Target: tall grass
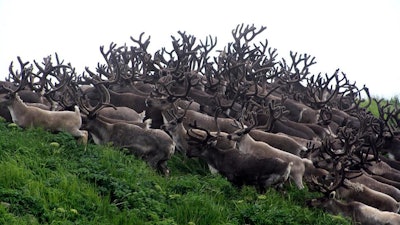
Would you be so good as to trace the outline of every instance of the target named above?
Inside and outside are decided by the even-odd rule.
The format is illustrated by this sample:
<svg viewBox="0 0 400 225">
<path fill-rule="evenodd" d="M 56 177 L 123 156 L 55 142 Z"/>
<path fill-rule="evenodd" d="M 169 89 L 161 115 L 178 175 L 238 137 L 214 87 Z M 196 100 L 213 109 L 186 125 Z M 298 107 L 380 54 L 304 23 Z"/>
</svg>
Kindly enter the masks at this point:
<svg viewBox="0 0 400 225">
<path fill-rule="evenodd" d="M 258 195 L 253 187 L 245 187 L 239 190 L 219 175 L 211 175 L 203 161 L 193 159 L 189 159 L 176 155 L 169 162 L 171 173 L 169 177 L 161 176 L 147 166 L 144 162 L 111 147 L 89 144 L 86 152 L 72 137 L 65 133 L 52 134 L 40 129 L 23 129 L 0 122 L 0 224 L 20 225 L 29 224 L 83 224 L 87 225 L 112 224 L 126 225 L 137 224 L 154 224 L 167 225 L 184 224 L 201 225 L 226 224 L 350 224 L 347 220 L 324 213 L 320 210 L 311 209 L 306 206 L 306 201 L 317 195 L 306 190 L 298 190 L 289 184 L 281 191 L 270 189 L 263 195 Z"/>
</svg>

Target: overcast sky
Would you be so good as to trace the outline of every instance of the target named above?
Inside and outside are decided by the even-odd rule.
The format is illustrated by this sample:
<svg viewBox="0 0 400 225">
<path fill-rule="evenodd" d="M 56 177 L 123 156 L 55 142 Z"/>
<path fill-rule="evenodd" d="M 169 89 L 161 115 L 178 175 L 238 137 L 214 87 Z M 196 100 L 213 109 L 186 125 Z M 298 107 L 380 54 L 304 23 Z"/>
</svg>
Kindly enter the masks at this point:
<svg viewBox="0 0 400 225">
<path fill-rule="evenodd" d="M 132 45 L 130 37 L 138 38 L 141 32 L 151 36 L 150 53 L 162 47 L 171 48 L 171 35 L 178 37 L 177 31 L 185 31 L 203 41 L 208 34 L 219 39 L 217 49 L 222 49 L 227 43 L 232 41 L 231 31 L 239 24 L 253 24 L 257 27 L 266 26 L 267 30 L 259 35 L 260 40 L 268 39 L 270 47 L 277 48 L 278 58 L 289 58 L 289 51 L 309 54 L 316 57 L 317 64 L 312 67 L 312 74 L 325 73 L 332 74 L 338 68 L 360 87 L 365 84 L 369 88 L 372 95 L 382 97 L 400 96 L 400 56 L 400 0 L 345 0 L 325 1 L 299 0 L 227 1 L 207 0 L 191 1 L 187 0 L 133 1 L 115 0 L 111 1 L 59 0 L 0 0 L 0 79 L 3 80 L 8 74 L 8 68 L 11 61 L 16 61 L 18 55 L 25 61 L 41 61 L 43 57 L 57 53 L 61 59 L 71 63 L 81 73 L 86 66 L 94 69 L 98 62 L 102 62 L 99 46 L 114 43 Z"/>
</svg>

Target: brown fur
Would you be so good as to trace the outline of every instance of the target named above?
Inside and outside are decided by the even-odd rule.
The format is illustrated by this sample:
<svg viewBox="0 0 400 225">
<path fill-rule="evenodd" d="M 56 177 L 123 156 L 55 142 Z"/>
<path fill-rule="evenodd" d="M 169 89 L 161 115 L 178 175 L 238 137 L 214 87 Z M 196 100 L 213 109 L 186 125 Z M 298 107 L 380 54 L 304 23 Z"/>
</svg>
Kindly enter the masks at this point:
<svg viewBox="0 0 400 225">
<path fill-rule="evenodd" d="M 238 149 L 245 153 L 251 154 L 257 157 L 264 157 L 269 158 L 274 157 L 279 158 L 289 163 L 292 162 L 293 164 L 290 174 L 290 178 L 294 181 L 296 185 L 299 189 L 303 189 L 304 187 L 302 179 L 305 172 L 305 166 L 303 160 L 299 157 L 295 155 L 275 148 L 271 146 L 264 142 L 256 141 L 248 134 L 243 134 L 239 135 L 235 132 L 236 133 L 230 134 L 228 138 L 232 140 L 238 141 Z"/>
<path fill-rule="evenodd" d="M 188 152 L 188 157 L 198 157 L 204 160 L 221 174 L 227 178 L 232 184 L 238 187 L 245 185 L 254 185 L 260 193 L 264 193 L 267 187 L 280 185 L 287 180 L 293 163 L 289 163 L 275 157 L 269 158 L 264 158 L 256 157 L 250 154 L 242 153 L 235 148 L 227 149 L 220 149 L 216 147 L 218 140 L 216 139 L 209 143 L 201 143 L 197 145 L 192 145 L 192 148 Z M 201 131 L 196 131 L 190 130 L 194 133 L 199 133 L 201 137 Z"/>
<path fill-rule="evenodd" d="M 150 166 L 168 176 L 169 171 L 166 164 L 171 157 L 175 150 L 175 144 L 168 134 L 159 129 L 144 129 L 136 125 L 127 123 L 108 123 L 98 118 L 93 119 L 86 120 L 84 127 L 90 132 L 96 144 L 103 144 L 112 143 L 115 147 L 125 148 L 132 154 L 144 159 Z"/>
<path fill-rule="evenodd" d="M 329 198 L 324 197 L 319 199 L 315 199 L 311 200 L 310 204 L 311 206 L 321 208 L 335 215 L 341 215 L 345 217 L 351 218 L 354 222 L 359 223 L 363 225 L 376 225 L 380 224 L 391 225 L 396 225 L 400 224 L 400 215 L 396 213 L 392 212 L 382 211 L 375 208 L 359 202 L 355 201 L 343 202 L 338 200 L 334 198 L 335 192 L 332 193 Z"/>
</svg>

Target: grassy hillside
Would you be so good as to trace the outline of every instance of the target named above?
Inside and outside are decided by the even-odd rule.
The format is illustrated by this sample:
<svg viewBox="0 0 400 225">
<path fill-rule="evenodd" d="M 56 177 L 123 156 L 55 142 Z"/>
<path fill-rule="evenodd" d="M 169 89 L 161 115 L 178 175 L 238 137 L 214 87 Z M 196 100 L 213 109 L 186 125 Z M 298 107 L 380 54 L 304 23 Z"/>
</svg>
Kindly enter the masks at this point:
<svg viewBox="0 0 400 225">
<path fill-rule="evenodd" d="M 300 191 L 288 184 L 283 192 L 271 189 L 264 195 L 258 195 L 251 186 L 238 190 L 219 175 L 211 175 L 202 161 L 185 159 L 177 155 L 168 163 L 172 174 L 168 177 L 162 177 L 149 168 L 144 162 L 108 146 L 89 145 L 86 152 L 71 136 L 64 133 L 52 134 L 40 129 L 22 129 L 13 125 L 0 122 L 0 224 L 83 224 L 87 225 L 112 224 L 161 224 L 165 225 L 180 224 L 204 225 L 219 224 L 324 224 L 350 224 L 345 219 L 326 214 L 319 210 L 312 210 L 307 207 L 305 201 L 316 195 L 304 190 Z"/>
</svg>

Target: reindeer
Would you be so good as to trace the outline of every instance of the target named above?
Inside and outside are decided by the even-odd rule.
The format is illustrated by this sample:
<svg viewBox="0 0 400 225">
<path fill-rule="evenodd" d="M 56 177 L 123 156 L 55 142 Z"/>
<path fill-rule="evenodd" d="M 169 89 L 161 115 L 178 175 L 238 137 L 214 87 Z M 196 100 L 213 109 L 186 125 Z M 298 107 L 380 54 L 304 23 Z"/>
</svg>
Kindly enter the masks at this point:
<svg viewBox="0 0 400 225">
<path fill-rule="evenodd" d="M 302 151 L 306 151 L 308 149 L 303 145 L 302 145 L 297 142 L 292 138 L 288 136 L 284 136 L 284 135 L 267 132 L 260 129 L 254 129 L 250 130 L 249 135 L 255 140 L 264 142 L 276 148 L 293 154 L 299 156 Z"/>
<path fill-rule="evenodd" d="M 227 148 L 221 149 L 216 146 L 219 146 L 219 139 L 208 131 L 197 127 L 189 129 L 187 132 L 191 146 L 186 154 L 190 157 L 198 157 L 204 160 L 230 181 L 234 185 L 238 187 L 245 185 L 254 185 L 257 189 L 259 193 L 265 193 L 266 189 L 271 186 L 278 186 L 287 180 L 293 163 L 289 163 L 277 158 L 268 158 L 256 157 L 250 154 L 246 154 L 239 151 L 235 148 Z"/>
<path fill-rule="evenodd" d="M 52 111 L 44 110 L 40 108 L 32 106 L 29 106 L 22 101 L 18 93 L 26 84 L 30 72 L 31 74 L 31 69 L 26 68 L 27 63 L 23 63 L 19 56 L 18 59 L 21 65 L 20 78 L 21 76 L 21 82 L 16 90 L 9 89 L 8 87 L 2 86 L 10 92 L 1 102 L 1 105 L 7 106 L 12 117 L 12 121 L 22 128 L 39 127 L 53 132 L 58 131 L 66 132 L 79 139 L 84 144 L 86 150 L 88 135 L 87 131 L 81 129 L 82 122 L 81 115 L 79 108 L 75 106 L 74 112 L 68 111 Z"/>
<path fill-rule="evenodd" d="M 289 163 L 294 163 L 290 172 L 290 178 L 295 182 L 296 186 L 300 189 L 304 189 L 303 180 L 303 176 L 305 171 L 305 167 L 303 159 L 295 155 L 281 150 L 273 147 L 264 142 L 256 141 L 249 134 L 250 130 L 256 127 L 256 114 L 252 112 L 252 117 L 253 121 L 251 126 L 237 130 L 234 132 L 229 134 L 227 137 L 231 140 L 237 141 L 239 151 L 246 153 L 251 154 L 257 157 L 265 157 L 269 158 L 274 157 L 279 158 Z"/>
<path fill-rule="evenodd" d="M 335 199 L 335 192 L 331 192 L 328 197 L 324 197 L 317 199 L 313 199 L 308 203 L 313 207 L 321 208 L 335 215 L 339 215 L 350 218 L 355 222 L 364 225 L 375 225 L 380 224 L 395 225 L 400 224 L 400 215 L 394 212 L 382 211 L 378 209 L 356 201 L 344 202 Z"/>
<path fill-rule="evenodd" d="M 377 180 L 371 177 L 371 176 L 364 172 L 354 172 L 353 174 L 349 173 L 348 174 L 351 178 L 350 177 L 350 181 L 360 183 L 372 189 L 386 194 L 392 197 L 397 201 L 400 201 L 400 190 L 397 188 L 391 185 Z"/>
<path fill-rule="evenodd" d="M 183 122 L 186 116 L 186 113 L 191 105 L 187 105 L 184 110 L 183 114 L 179 115 L 175 111 L 176 107 L 173 107 L 163 112 L 163 116 L 171 118 L 161 127 L 169 133 L 174 140 L 176 144 L 178 152 L 179 150 L 184 156 L 191 147 L 188 143 L 188 139 L 187 130 L 183 124 Z M 223 132 L 219 129 L 217 113 L 214 118 L 215 125 L 218 131 L 209 131 L 210 134 L 215 136 L 218 141 L 216 147 L 220 149 L 230 149 L 236 147 L 236 142 L 231 141 L 226 138 L 228 134 Z M 197 124 L 197 120 L 194 120 L 194 123 Z"/>
<path fill-rule="evenodd" d="M 327 194 L 335 191 L 339 199 L 347 201 L 357 201 L 362 203 L 376 208 L 380 210 L 393 212 L 398 213 L 400 206 L 399 202 L 389 195 L 375 190 L 355 181 L 352 181 L 351 175 L 349 175 L 348 168 L 346 168 L 346 163 L 344 159 L 339 159 L 334 162 L 333 171 L 332 173 L 327 172 L 321 176 L 321 173 L 312 171 L 311 175 L 311 179 L 310 188 L 320 190 L 323 193 Z M 322 182 L 317 179 L 323 179 Z M 330 185 L 326 185 L 327 182 Z"/>
<path fill-rule="evenodd" d="M 171 157 L 175 150 L 175 143 L 167 133 L 159 129 L 153 129 L 147 127 L 143 128 L 135 124 L 123 122 L 110 123 L 105 121 L 105 119 L 97 116 L 98 111 L 108 105 L 110 100 L 109 94 L 107 88 L 102 83 L 95 80 L 92 81 L 100 94 L 102 99 L 103 100 L 93 107 L 85 103 L 80 97 L 79 104 L 85 114 L 86 114 L 84 126 L 86 130 L 88 130 L 96 144 L 103 144 L 112 143 L 113 145 L 122 149 L 126 149 L 130 153 L 145 160 L 150 166 L 165 175 L 169 175 L 169 171 L 167 167 L 167 162 Z"/>
<path fill-rule="evenodd" d="M 362 184 L 358 183 L 352 182 L 346 179 L 343 183 L 343 185 L 336 189 L 336 191 L 338 198 L 347 200 L 348 201 L 357 201 L 376 208 L 383 211 L 388 211 L 398 213 L 400 208 L 400 203 L 390 196 L 386 194 L 372 189 Z"/>
<path fill-rule="evenodd" d="M 29 106 L 24 103 L 19 97 L 18 93 L 11 93 L 9 98 L 2 102 L 1 104 L 7 106 L 10 112 L 12 117 L 12 121 L 19 126 L 24 128 L 35 127 L 40 127 L 47 130 L 52 131 L 57 131 L 66 132 L 70 134 L 75 137 L 81 138 L 82 143 L 86 146 L 88 137 L 87 131 L 80 129 L 82 124 L 81 114 L 79 109 L 77 105 L 74 112 L 66 111 L 50 111 L 46 110 L 33 106 Z"/>
<path fill-rule="evenodd" d="M 287 134 L 291 136 L 299 137 L 304 139 L 311 140 L 316 139 L 316 135 L 314 131 L 303 123 L 295 122 L 284 117 L 290 111 L 286 110 L 285 106 L 280 103 L 274 99 L 266 103 L 269 105 L 261 105 L 253 101 L 251 103 L 248 107 L 252 106 L 252 109 L 247 111 L 253 111 L 257 112 L 257 121 L 261 124 L 269 124 L 263 128 L 268 132 L 277 133 L 283 133 Z"/>
<path fill-rule="evenodd" d="M 175 113 L 181 115 L 185 114 L 186 115 L 183 119 L 183 124 L 186 130 L 189 128 L 189 124 L 197 123 L 202 125 L 205 128 L 215 132 L 219 130 L 228 133 L 237 130 L 237 127 L 235 126 L 236 120 L 231 118 L 227 118 L 217 117 L 218 128 L 215 122 L 215 117 L 193 110 L 189 109 L 184 110 L 183 108 L 178 107 L 174 110 L 178 111 Z M 175 104 L 179 104 L 180 100 L 177 98 L 165 98 L 163 97 L 159 98 L 151 97 L 146 100 L 146 103 L 149 107 L 154 108 L 161 110 L 162 115 L 165 123 L 166 123 L 170 120 L 170 116 L 166 112 L 171 109 L 175 108 Z"/>
<path fill-rule="evenodd" d="M 365 170 L 366 170 L 372 175 L 377 175 L 392 181 L 396 182 L 400 182 L 400 171 L 391 167 L 387 163 L 383 161 L 379 161 L 379 162 L 374 161 L 369 164 L 365 166 Z"/>
<path fill-rule="evenodd" d="M 147 107 L 146 102 L 147 97 L 142 96 L 137 94 L 124 92 L 125 93 L 119 93 L 114 91 L 108 90 L 110 97 L 110 103 L 114 106 L 119 108 L 124 107 L 129 108 L 140 114 L 145 112 L 145 119 L 152 119 L 152 128 L 159 128 L 162 124 L 162 118 L 161 113 L 159 110 Z M 93 101 L 97 101 L 99 93 L 94 90 L 85 94 Z"/>
<path fill-rule="evenodd" d="M 312 206 L 321 208 L 335 215 L 340 215 L 352 218 L 354 222 L 357 222 L 363 224 L 397 224 L 392 221 L 398 221 L 400 217 L 397 218 L 397 213 L 399 210 L 399 203 L 388 195 L 372 190 L 361 184 L 352 182 L 347 179 L 349 176 L 345 158 L 341 158 L 336 160 L 335 159 L 333 173 L 325 176 L 319 177 L 312 175 L 312 182 L 316 188 L 322 192 L 325 196 L 318 199 L 313 199 L 308 203 Z M 335 199 L 334 196 L 339 196 L 340 199 Z M 366 216 L 369 220 L 364 220 Z M 390 221 L 393 223 L 386 223 Z"/>
<path fill-rule="evenodd" d="M 111 89 L 113 88 L 108 88 L 108 92 L 110 96 L 110 102 L 113 106 L 118 107 L 126 107 L 130 108 L 134 110 L 138 113 L 145 113 L 145 119 L 152 119 L 152 128 L 159 128 L 162 124 L 162 118 L 161 113 L 159 110 L 147 107 L 146 103 L 146 99 L 149 97 L 150 93 L 130 92 L 118 92 Z M 104 52 L 104 45 L 100 49 L 102 54 L 107 63 L 107 66 L 102 65 L 98 65 L 97 70 L 96 68 L 97 73 L 92 72 L 89 68 L 86 68 L 86 72 L 90 75 L 91 78 L 84 78 L 89 80 L 89 82 L 94 79 L 98 82 L 111 87 L 119 82 L 121 78 L 122 70 L 121 65 L 117 64 L 119 63 L 112 64 L 117 61 L 114 49 L 116 45 L 112 43 L 108 52 Z M 99 100 L 99 94 L 96 88 L 90 88 L 83 93 L 90 99 L 95 102 Z M 105 81 L 100 78 L 104 76 L 108 78 Z"/>
<path fill-rule="evenodd" d="M 143 122 L 145 119 L 145 112 L 139 113 L 132 109 L 127 107 L 106 107 L 100 110 L 99 109 L 98 115 L 110 118 L 111 119 L 121 120 L 126 121 L 139 122 Z"/>
</svg>

